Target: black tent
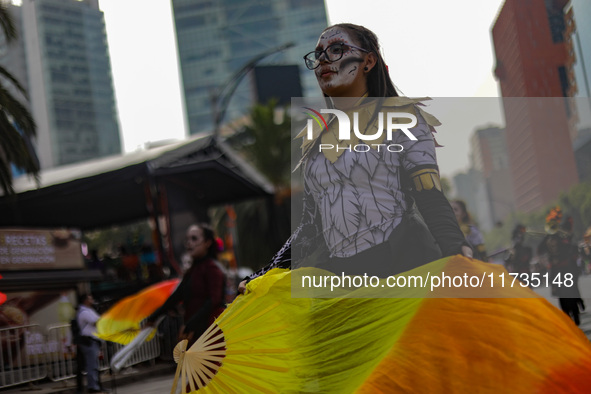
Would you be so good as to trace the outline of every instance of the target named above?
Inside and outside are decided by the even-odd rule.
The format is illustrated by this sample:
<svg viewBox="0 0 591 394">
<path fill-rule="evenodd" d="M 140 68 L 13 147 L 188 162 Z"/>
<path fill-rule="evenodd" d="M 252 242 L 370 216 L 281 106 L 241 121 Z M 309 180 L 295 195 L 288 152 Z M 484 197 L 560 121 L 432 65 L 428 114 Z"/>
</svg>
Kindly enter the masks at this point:
<svg viewBox="0 0 591 394">
<path fill-rule="evenodd" d="M 253 168 L 245 162 L 223 142 L 210 134 L 173 144 L 119 156 L 100 159 L 43 171 L 40 175 L 40 184 L 27 177 L 17 179 L 14 185 L 17 195 L 0 197 L 0 227 L 75 227 L 83 230 L 130 222 L 158 214 L 192 211 L 196 218 L 201 217 L 199 212 L 212 205 L 236 202 L 247 199 L 272 196 L 272 186 Z"/>
<path fill-rule="evenodd" d="M 42 171 L 38 184 L 32 178 L 22 177 L 14 181 L 15 195 L 0 197 L 0 227 L 13 228 L 50 228 L 63 227 L 90 230 L 128 223 L 152 217 L 156 225 L 160 240 L 165 241 L 157 246 L 165 259 L 179 272 L 179 256 L 182 251 L 182 236 L 189 223 L 208 220 L 207 209 L 211 206 L 258 198 L 270 198 L 273 194 L 273 187 L 251 166 L 243 160 L 226 144 L 214 135 L 197 136 L 185 141 L 119 156 L 104 158 Z M 160 218 L 166 220 L 164 229 Z"/>
</svg>

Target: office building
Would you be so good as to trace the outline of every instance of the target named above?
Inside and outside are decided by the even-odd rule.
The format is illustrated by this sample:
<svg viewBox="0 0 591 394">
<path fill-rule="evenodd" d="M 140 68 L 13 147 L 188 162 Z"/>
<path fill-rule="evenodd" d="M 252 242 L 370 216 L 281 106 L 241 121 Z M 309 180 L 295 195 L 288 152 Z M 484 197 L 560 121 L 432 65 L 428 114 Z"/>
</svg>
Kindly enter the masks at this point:
<svg viewBox="0 0 591 394">
<path fill-rule="evenodd" d="M 471 167 L 481 175 L 482 179 L 481 186 L 477 193 L 482 197 L 477 199 L 476 210 L 475 214 L 480 218 L 479 223 L 482 230 L 487 231 L 493 228 L 496 223 L 504 221 L 507 216 L 514 211 L 513 191 L 511 185 L 511 176 L 504 129 L 497 127 L 485 127 L 475 130 L 471 138 Z"/>
<path fill-rule="evenodd" d="M 43 169 L 120 153 L 121 145 L 103 14 L 99 9 L 97 0 L 23 0 L 20 5 L 10 5 L 10 11 L 18 25 L 19 40 L 8 47 L 5 43 L 0 62 L 21 81 L 28 91 L 30 109 L 37 125 L 36 151 Z"/>
<path fill-rule="evenodd" d="M 228 122 L 246 114 L 255 101 L 256 94 L 252 90 L 252 82 L 249 74 L 240 80 L 231 78 L 246 65 L 295 65 L 299 67 L 303 96 L 321 96 L 313 73 L 304 67 L 303 56 L 315 48 L 319 33 L 328 25 L 324 0 L 249 0 L 245 1 L 225 0 L 216 1 L 206 0 L 172 0 L 173 12 L 186 113 L 190 134 L 201 132 L 211 132 L 213 127 L 213 99 L 220 96 L 219 91 L 224 85 L 228 88 L 221 95 L 230 95 L 225 116 L 222 122 Z M 273 50 L 289 43 L 294 43 L 293 47 L 280 51 Z M 232 92 L 233 84 L 237 84 L 236 90 Z M 268 52 L 264 58 L 259 57 Z"/>
<path fill-rule="evenodd" d="M 558 0 L 506 0 L 502 7 L 492 29 L 496 61 L 495 73 L 500 83 L 504 104 L 507 146 L 515 201 L 517 210 L 528 212 L 538 209 L 555 200 L 562 193 L 578 182 L 571 137 L 574 111 L 567 98 L 572 82 L 567 73 L 568 53 L 565 41 L 566 26 L 564 12 L 566 1 Z"/>
<path fill-rule="evenodd" d="M 571 52 L 569 58 L 573 60 L 569 65 L 569 71 L 573 73 L 571 78 L 576 82 L 572 86 L 572 91 L 571 96 L 584 97 L 591 97 L 591 3 L 587 0 L 570 0 L 566 8 L 566 18 L 567 30 L 566 41 L 569 52 Z"/>
</svg>

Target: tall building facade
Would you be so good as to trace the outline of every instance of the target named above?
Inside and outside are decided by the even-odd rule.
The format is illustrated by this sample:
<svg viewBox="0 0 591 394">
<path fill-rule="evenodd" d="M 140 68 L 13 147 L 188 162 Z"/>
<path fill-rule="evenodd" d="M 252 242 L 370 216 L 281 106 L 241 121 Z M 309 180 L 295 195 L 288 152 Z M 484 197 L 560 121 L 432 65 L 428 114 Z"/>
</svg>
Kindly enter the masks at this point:
<svg viewBox="0 0 591 394">
<path fill-rule="evenodd" d="M 190 134 L 212 130 L 214 122 L 212 100 L 216 91 L 229 83 L 235 73 L 258 56 L 288 43 L 295 44 L 291 48 L 271 54 L 260 60 L 260 64 L 296 64 L 300 69 L 300 77 L 304 96 L 321 95 L 313 73 L 305 68 L 302 56 L 315 49 L 319 33 L 328 25 L 324 0 L 172 0 L 174 18 L 185 105 Z M 249 78 L 244 78 L 238 85 L 229 102 L 224 120 L 228 121 L 246 114 L 252 105 L 254 96 Z"/>
<path fill-rule="evenodd" d="M 569 69 L 572 73 L 572 77 L 575 82 L 572 86 L 572 96 L 585 97 L 591 97 L 591 3 L 587 0 L 570 0 L 566 8 L 566 13 L 567 35 L 566 39 L 572 62 Z"/>
<path fill-rule="evenodd" d="M 578 182 L 571 137 L 573 109 L 565 98 L 569 93 L 570 80 L 567 72 L 568 54 L 565 42 L 566 23 L 564 16 L 564 8 L 567 2 L 563 0 L 506 0 L 492 28 L 492 33 L 497 62 L 495 73 L 500 82 L 506 122 L 506 136 L 515 202 L 518 210 L 528 212 L 540 208 L 556 199 L 560 193 Z"/>
<path fill-rule="evenodd" d="M 505 130 L 498 127 L 486 127 L 475 130 L 471 138 L 471 166 L 482 176 L 482 186 L 481 195 L 476 206 L 476 213 L 481 219 L 479 223 L 482 229 L 486 231 L 492 229 L 496 223 L 501 222 L 514 211 L 513 190 L 511 186 L 511 175 L 505 135 Z"/>
<path fill-rule="evenodd" d="M 103 14 L 99 9 L 97 0 L 23 0 L 20 5 L 11 5 L 10 11 L 17 22 L 19 41 L 9 46 L 5 45 L 0 56 L 0 63 L 6 66 L 28 90 L 30 109 L 37 125 L 36 149 L 42 168 L 49 168 L 122 152 Z"/>
</svg>

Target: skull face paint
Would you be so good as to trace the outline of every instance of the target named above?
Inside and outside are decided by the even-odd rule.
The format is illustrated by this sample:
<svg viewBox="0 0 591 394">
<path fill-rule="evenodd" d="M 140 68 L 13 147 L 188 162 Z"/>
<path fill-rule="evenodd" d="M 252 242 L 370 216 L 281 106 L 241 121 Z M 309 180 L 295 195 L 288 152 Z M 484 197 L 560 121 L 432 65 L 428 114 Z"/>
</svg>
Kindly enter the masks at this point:
<svg viewBox="0 0 591 394">
<path fill-rule="evenodd" d="M 314 70 L 320 87 L 323 92 L 329 96 L 336 97 L 358 97 L 364 94 L 367 90 L 366 78 L 363 72 L 364 53 L 356 48 L 345 47 L 343 55 L 341 59 L 333 62 L 329 62 L 324 54 L 320 57 L 321 62 L 319 67 Z M 336 27 L 323 32 L 318 41 L 316 49 L 322 50 L 335 43 L 341 43 L 359 46 L 345 29 Z"/>
</svg>

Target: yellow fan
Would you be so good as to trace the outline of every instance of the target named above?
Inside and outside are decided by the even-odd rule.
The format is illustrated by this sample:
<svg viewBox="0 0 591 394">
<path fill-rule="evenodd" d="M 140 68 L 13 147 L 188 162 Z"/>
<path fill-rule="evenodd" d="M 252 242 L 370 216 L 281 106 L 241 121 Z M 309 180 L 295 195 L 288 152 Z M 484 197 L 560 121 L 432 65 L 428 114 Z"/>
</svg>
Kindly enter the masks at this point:
<svg viewBox="0 0 591 394">
<path fill-rule="evenodd" d="M 291 271 L 275 269 L 249 283 L 246 295 L 239 296 L 189 349 L 185 340 L 175 348 L 175 359 L 178 363 L 173 394 L 180 378 L 183 393 L 306 393 L 329 392 L 347 393 L 404 392 L 523 392 L 523 387 L 532 392 L 587 392 L 591 367 L 591 345 L 579 328 L 562 312 L 519 282 L 511 286 L 512 278 L 502 267 L 458 256 L 433 262 L 396 277 L 430 278 L 447 276 L 485 280 L 479 287 L 442 288 L 424 288 L 388 299 L 387 281 L 380 281 L 377 288 L 337 289 L 333 298 L 297 298 L 292 296 L 292 280 L 306 274 L 331 275 L 324 271 L 302 268 Z"/>
<path fill-rule="evenodd" d="M 288 309 L 278 307 L 290 304 L 299 304 L 292 310 L 305 310 L 304 304 L 310 304 L 308 299 L 290 299 L 290 278 L 287 270 L 275 270 L 275 275 L 266 276 L 268 280 L 255 288 L 246 296 L 240 296 L 232 303 L 232 307 L 226 310 L 188 350 L 186 340 L 181 341 L 174 349 L 174 357 L 178 364 L 172 394 L 176 389 L 180 377 L 183 393 L 187 393 L 187 387 L 191 392 L 198 390 L 205 393 L 254 391 L 268 393 L 276 392 L 276 386 L 284 384 L 296 384 L 299 378 L 295 375 L 297 359 L 295 355 L 297 342 L 294 331 L 288 328 L 296 323 L 296 316 L 287 316 Z M 265 296 L 270 286 L 282 289 L 286 300 L 269 302 Z M 265 381 L 260 381 L 257 376 L 260 370 L 265 371 Z M 264 309 L 259 309 L 262 300 L 265 305 Z"/>
</svg>

